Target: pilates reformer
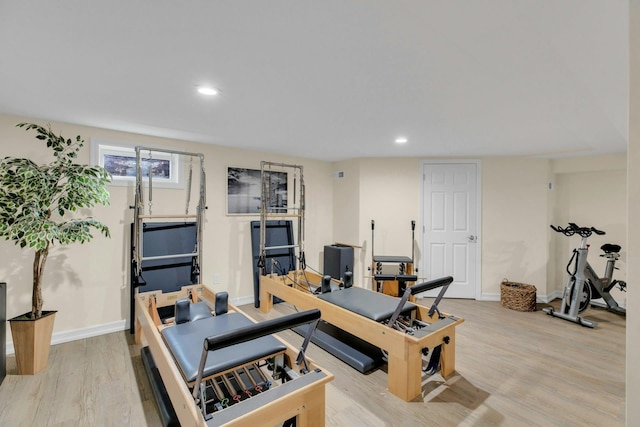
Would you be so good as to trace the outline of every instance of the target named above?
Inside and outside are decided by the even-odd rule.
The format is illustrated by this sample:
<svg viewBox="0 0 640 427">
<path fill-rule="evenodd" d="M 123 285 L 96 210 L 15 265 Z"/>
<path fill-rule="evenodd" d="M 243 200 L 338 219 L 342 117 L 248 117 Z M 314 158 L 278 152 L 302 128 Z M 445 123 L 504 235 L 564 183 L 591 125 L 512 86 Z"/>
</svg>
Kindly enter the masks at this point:
<svg viewBox="0 0 640 427">
<path fill-rule="evenodd" d="M 137 294 L 136 299 L 138 321 L 136 331 L 136 342 L 146 342 L 180 426 L 207 426 L 274 425 L 323 426 L 325 419 L 325 384 L 334 379 L 331 374 L 319 368 L 305 356 L 305 351 L 321 312 L 315 309 L 256 323 L 227 302 L 226 292 L 215 294 L 204 285 L 184 286 L 180 291 L 168 293 L 153 291 Z M 303 324 L 310 324 L 309 333 L 298 351 L 271 334 Z M 158 308 L 175 305 L 174 317 L 161 319 Z"/>
<path fill-rule="evenodd" d="M 303 310 L 317 308 L 321 310 L 323 320 L 381 349 L 384 353 L 388 368 L 388 388 L 390 392 L 406 401 L 410 401 L 422 395 L 422 374 L 432 374 L 439 369 L 443 377 L 449 377 L 455 370 L 455 327 L 465 320 L 461 318 L 443 313 L 439 310 L 438 305 L 453 278 L 447 277 L 418 284 L 406 288 L 400 299 L 366 289 L 350 286 L 348 279 L 337 291 L 330 278 L 304 271 L 295 271 L 279 276 L 270 275 L 261 277 L 261 296 L 260 307 L 262 312 L 267 313 L 272 309 L 272 297 L 278 297 Z M 440 293 L 429 308 L 415 302 L 413 295 L 441 287 Z"/>
<path fill-rule="evenodd" d="M 411 244 L 412 249 L 410 258 L 406 256 L 387 256 L 375 255 L 375 233 L 375 221 L 371 220 L 371 229 L 372 235 L 371 239 L 372 253 L 372 263 L 369 269 L 373 274 L 372 278 L 373 282 L 373 290 L 393 296 L 402 296 L 407 286 L 418 281 L 418 277 L 414 274 L 415 230 L 415 221 L 411 220 L 411 229 L 412 233 Z M 391 274 L 382 272 L 385 264 L 396 264 L 398 269 L 397 273 Z"/>
</svg>

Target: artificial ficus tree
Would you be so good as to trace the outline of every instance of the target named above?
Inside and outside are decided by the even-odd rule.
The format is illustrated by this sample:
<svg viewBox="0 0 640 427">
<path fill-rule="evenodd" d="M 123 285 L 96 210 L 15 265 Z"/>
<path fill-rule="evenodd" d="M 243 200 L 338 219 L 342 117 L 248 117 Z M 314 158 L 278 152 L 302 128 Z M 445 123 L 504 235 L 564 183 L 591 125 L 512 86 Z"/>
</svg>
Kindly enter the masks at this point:
<svg viewBox="0 0 640 427">
<path fill-rule="evenodd" d="M 0 236 L 12 241 L 21 247 L 35 250 L 33 266 L 33 278 L 31 319 L 41 318 L 43 305 L 42 290 L 42 279 L 49 251 L 56 243 L 65 245 L 76 242 L 85 243 L 92 239 L 92 228 L 109 238 L 109 228 L 101 222 L 90 217 L 79 217 L 78 209 L 109 204 L 109 194 L 106 185 L 111 179 L 109 173 L 101 166 L 91 166 L 74 163 L 80 150 L 84 145 L 84 141 L 79 135 L 73 140 L 53 133 L 50 126 L 46 127 L 30 123 L 19 123 L 17 126 L 28 131 L 34 130 L 36 134 L 35 138 L 41 141 L 52 154 L 52 162 L 45 164 L 38 164 L 27 158 L 6 157 L 0 160 Z"/>
</svg>

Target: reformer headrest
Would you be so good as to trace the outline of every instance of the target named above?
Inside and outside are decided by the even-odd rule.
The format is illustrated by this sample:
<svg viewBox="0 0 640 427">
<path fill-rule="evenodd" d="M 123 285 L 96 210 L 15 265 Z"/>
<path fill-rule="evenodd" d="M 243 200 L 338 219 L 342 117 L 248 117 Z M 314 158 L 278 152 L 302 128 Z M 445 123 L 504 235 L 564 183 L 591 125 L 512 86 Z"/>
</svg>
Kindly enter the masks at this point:
<svg viewBox="0 0 640 427">
<path fill-rule="evenodd" d="M 197 302 L 195 303 L 191 303 L 189 309 L 189 321 L 193 322 L 198 320 L 207 318 L 212 317 L 211 311 L 206 303 L 202 302 Z"/>
<path fill-rule="evenodd" d="M 189 298 L 184 298 L 176 301 L 175 306 L 175 323 L 180 324 L 192 321 L 196 321 L 204 318 L 213 317 L 207 304 L 203 302 L 192 303 Z"/>
</svg>

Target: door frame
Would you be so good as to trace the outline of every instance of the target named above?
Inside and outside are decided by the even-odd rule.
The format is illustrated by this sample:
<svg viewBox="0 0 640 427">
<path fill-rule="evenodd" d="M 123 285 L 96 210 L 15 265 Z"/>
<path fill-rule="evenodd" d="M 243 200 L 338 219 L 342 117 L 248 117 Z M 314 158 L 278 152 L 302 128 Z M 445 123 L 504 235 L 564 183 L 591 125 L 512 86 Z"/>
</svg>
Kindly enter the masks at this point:
<svg viewBox="0 0 640 427">
<path fill-rule="evenodd" d="M 476 277 L 475 296 L 475 300 L 481 299 L 482 285 L 481 269 L 482 259 L 482 204 L 481 159 L 460 159 L 448 159 L 426 160 L 421 160 L 420 178 L 420 221 L 422 228 L 420 235 L 420 246 L 424 246 L 424 235 L 426 230 L 424 222 L 425 212 L 424 208 L 425 204 L 424 196 L 425 192 L 425 167 L 429 164 L 475 164 L 476 168 L 476 214 L 475 216 L 477 236 L 476 253 L 476 260 L 475 273 Z M 425 248 L 422 248 L 418 264 L 421 271 L 427 271 L 425 267 Z"/>
</svg>

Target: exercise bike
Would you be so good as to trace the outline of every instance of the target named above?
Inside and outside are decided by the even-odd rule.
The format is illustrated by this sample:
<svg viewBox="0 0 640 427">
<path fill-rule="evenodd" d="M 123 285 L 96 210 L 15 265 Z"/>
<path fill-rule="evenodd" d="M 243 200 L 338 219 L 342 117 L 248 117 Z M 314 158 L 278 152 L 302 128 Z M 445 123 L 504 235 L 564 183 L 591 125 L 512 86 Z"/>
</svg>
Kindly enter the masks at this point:
<svg viewBox="0 0 640 427">
<path fill-rule="evenodd" d="M 573 254 L 566 268 L 568 277 L 563 293 L 562 301 L 559 311 L 549 308 L 543 309 L 547 314 L 575 322 L 588 327 L 595 327 L 597 322 L 578 316 L 591 305 L 603 307 L 612 312 L 626 316 L 626 309 L 620 306 L 609 292 L 617 285 L 620 290 L 626 292 L 626 282 L 619 280 L 612 280 L 613 273 L 616 261 L 619 257 L 621 246 L 608 243 L 600 246 L 604 253 L 599 256 L 607 258 L 607 262 L 604 277 L 600 278 L 587 261 L 589 246 L 586 239 L 593 234 L 602 235 L 606 233 L 593 227 L 580 227 L 574 223 L 569 223 L 568 227 L 564 228 L 551 225 L 552 229 L 567 236 L 579 235 L 581 239 L 580 247 L 573 250 Z M 603 299 L 606 305 L 591 301 L 599 298 Z M 573 263 L 574 269 L 570 270 Z"/>
</svg>

